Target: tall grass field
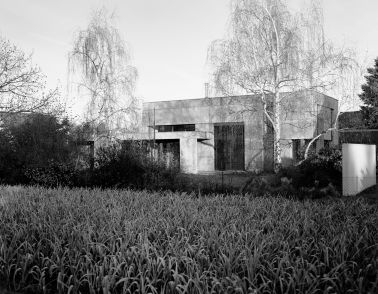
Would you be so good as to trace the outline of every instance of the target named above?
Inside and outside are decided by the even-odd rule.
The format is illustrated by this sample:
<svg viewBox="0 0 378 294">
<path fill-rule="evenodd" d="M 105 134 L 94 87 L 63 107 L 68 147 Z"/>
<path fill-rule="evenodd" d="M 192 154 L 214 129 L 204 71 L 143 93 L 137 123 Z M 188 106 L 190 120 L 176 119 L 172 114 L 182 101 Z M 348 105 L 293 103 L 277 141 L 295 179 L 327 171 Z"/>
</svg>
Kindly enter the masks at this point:
<svg viewBox="0 0 378 294">
<path fill-rule="evenodd" d="M 0 186 L 0 289 L 21 293 L 378 293 L 378 205 L 370 204 L 361 199 L 344 199 L 313 201 L 296 201 L 280 198 L 217 195 L 200 198 L 191 195 L 166 192 L 154 193 L 142 191 L 119 190 L 51 189 Z"/>
</svg>

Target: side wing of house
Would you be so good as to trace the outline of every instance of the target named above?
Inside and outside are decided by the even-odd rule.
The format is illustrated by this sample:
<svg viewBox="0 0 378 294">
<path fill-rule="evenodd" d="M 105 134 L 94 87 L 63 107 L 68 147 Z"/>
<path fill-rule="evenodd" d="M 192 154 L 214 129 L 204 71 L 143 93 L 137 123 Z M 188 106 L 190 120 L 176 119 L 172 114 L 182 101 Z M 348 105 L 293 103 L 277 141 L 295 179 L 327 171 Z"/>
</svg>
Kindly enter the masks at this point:
<svg viewBox="0 0 378 294">
<path fill-rule="evenodd" d="M 329 96 L 313 91 L 302 91 L 293 93 L 285 93 L 285 97 L 282 104 L 282 124 L 281 128 L 282 148 L 282 157 L 284 165 L 289 165 L 298 160 L 300 152 L 304 150 L 305 146 L 316 136 L 321 135 L 314 145 L 317 151 L 325 146 L 334 145 L 338 143 L 337 131 L 329 131 L 330 128 L 334 127 L 338 111 L 338 100 Z"/>
</svg>

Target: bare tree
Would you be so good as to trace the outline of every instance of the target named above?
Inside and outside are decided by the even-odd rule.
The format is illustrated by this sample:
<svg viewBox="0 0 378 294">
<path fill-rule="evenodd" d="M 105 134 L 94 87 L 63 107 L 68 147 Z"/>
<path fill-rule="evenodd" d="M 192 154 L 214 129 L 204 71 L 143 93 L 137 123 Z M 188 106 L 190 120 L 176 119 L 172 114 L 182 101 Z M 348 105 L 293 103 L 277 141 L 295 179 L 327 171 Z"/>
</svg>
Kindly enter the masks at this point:
<svg viewBox="0 0 378 294">
<path fill-rule="evenodd" d="M 347 56 L 350 58 L 346 58 L 347 62 L 343 67 L 338 68 L 338 71 L 335 71 L 335 75 L 333 79 L 333 84 L 329 90 L 329 91 L 333 96 L 338 98 L 339 107 L 332 125 L 325 129 L 315 137 L 311 139 L 305 149 L 304 155 L 304 159 L 308 159 L 309 152 L 313 144 L 323 135 L 328 132 L 337 132 L 338 128 L 339 118 L 342 113 L 350 111 L 357 108 L 360 104 L 357 98 L 360 91 L 360 86 L 362 82 L 363 72 L 363 63 L 357 61 L 357 57 L 355 56 L 354 52 L 348 52 Z M 303 160 L 297 163 L 301 164 Z"/>
<path fill-rule="evenodd" d="M 90 100 L 87 106 L 86 115 L 86 120 L 100 127 L 107 138 L 115 135 L 119 132 L 128 128 L 135 122 L 137 100 L 134 94 L 134 89 L 137 76 L 137 72 L 136 68 L 130 65 L 130 59 L 129 52 L 118 31 L 112 24 L 112 16 L 109 16 L 105 8 L 94 12 L 88 27 L 84 30 L 79 31 L 75 38 L 74 45 L 69 57 L 69 69 L 72 77 L 76 74 L 79 78 L 77 83 L 79 92 L 79 95 L 89 94 Z"/>
<path fill-rule="evenodd" d="M 304 13 L 291 13 L 283 0 L 233 0 L 232 5 L 232 10 L 230 30 L 227 38 L 213 42 L 209 50 L 209 59 L 214 68 L 213 72 L 215 88 L 224 95 L 247 94 L 255 94 L 261 99 L 264 113 L 274 132 L 274 171 L 279 171 L 281 164 L 281 150 L 280 141 L 281 137 L 282 107 L 288 95 L 283 95 L 283 92 L 294 92 L 306 90 L 313 90 L 324 91 L 335 85 L 336 81 L 345 68 L 349 66 L 350 59 L 344 50 L 336 50 L 332 44 L 325 40 L 323 28 L 322 13 L 321 7 L 317 1 L 313 1 Z"/>
<path fill-rule="evenodd" d="M 59 93 L 57 89 L 49 91 L 46 90 L 45 76 L 41 72 L 40 68 L 32 64 L 32 55 L 27 55 L 14 45 L 4 38 L 0 36 L 0 110 L 3 119 L 10 114 L 38 112 L 50 112 L 58 110 L 57 106 Z"/>
</svg>

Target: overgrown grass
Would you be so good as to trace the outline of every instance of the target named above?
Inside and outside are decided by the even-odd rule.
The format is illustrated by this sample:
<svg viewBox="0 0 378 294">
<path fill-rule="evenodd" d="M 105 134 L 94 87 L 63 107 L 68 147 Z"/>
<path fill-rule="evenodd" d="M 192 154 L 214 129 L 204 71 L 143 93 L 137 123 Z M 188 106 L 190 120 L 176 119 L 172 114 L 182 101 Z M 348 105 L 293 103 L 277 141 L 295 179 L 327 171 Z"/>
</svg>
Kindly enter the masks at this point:
<svg viewBox="0 0 378 294">
<path fill-rule="evenodd" d="M 17 292 L 40 293 L 178 293 L 182 292 L 197 293 L 223 292 L 232 293 L 369 293 L 378 293 L 378 227 L 378 207 L 361 200 L 344 199 L 300 202 L 281 198 L 253 198 L 238 196 L 217 196 L 198 198 L 185 194 L 136 192 L 128 190 L 106 190 L 22 188 L 0 187 L 0 280 L 6 288 Z"/>
</svg>

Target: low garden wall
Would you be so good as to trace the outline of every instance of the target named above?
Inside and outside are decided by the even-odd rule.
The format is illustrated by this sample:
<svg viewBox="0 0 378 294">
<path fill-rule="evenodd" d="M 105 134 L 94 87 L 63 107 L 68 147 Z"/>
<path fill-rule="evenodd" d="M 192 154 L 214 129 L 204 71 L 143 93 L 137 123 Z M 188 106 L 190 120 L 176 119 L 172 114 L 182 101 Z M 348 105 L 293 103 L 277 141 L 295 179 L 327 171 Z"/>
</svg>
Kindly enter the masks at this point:
<svg viewBox="0 0 378 294">
<path fill-rule="evenodd" d="M 342 144 L 342 190 L 343 196 L 350 196 L 355 195 L 364 190 L 372 186 L 376 185 L 376 145 L 360 144 Z"/>
</svg>

